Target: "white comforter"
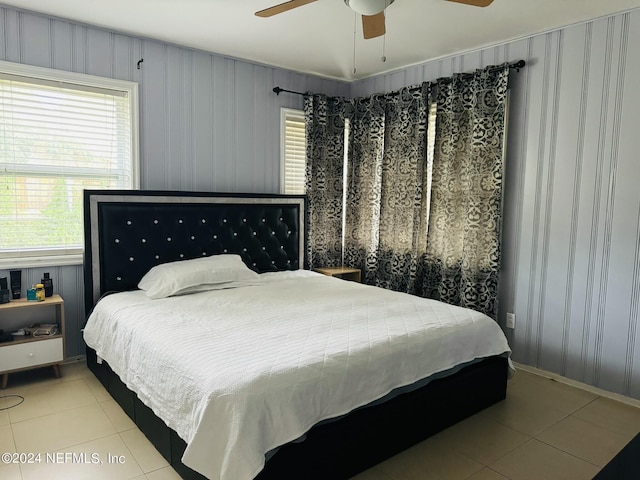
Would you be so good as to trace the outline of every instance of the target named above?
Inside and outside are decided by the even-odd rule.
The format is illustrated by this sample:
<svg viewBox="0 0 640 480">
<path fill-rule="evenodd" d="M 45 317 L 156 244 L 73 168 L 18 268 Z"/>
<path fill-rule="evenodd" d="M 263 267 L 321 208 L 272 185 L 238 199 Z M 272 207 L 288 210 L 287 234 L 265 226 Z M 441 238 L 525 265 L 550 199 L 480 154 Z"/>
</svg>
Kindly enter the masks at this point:
<svg viewBox="0 0 640 480">
<path fill-rule="evenodd" d="M 252 479 L 263 468 L 267 451 L 297 438 L 321 420 L 339 416 L 379 398 L 391 391 L 465 362 L 510 351 L 505 336 L 494 321 L 480 313 L 434 301 L 332 278 L 306 271 L 261 275 L 264 284 L 155 300 L 148 299 L 141 290 L 110 295 L 99 302 L 90 317 L 83 333 L 86 342 L 150 408 L 188 443 L 182 462 L 211 479 L 232 480 Z"/>
</svg>

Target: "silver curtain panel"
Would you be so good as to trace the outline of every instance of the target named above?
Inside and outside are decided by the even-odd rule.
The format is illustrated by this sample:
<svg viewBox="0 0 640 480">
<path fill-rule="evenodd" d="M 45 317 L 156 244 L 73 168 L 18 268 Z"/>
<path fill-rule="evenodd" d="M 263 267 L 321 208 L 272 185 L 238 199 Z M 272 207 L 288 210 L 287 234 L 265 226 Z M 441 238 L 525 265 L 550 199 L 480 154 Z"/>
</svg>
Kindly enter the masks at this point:
<svg viewBox="0 0 640 480">
<path fill-rule="evenodd" d="M 344 154 L 345 102 L 342 98 L 330 97 L 323 95 L 305 95 L 304 105 L 307 145 L 307 157 L 305 181 L 305 189 L 308 197 L 307 254 L 310 268 L 340 266 L 342 259 L 342 235 Z"/>
<path fill-rule="evenodd" d="M 449 303 L 468 307 L 496 318 L 498 279 L 500 267 L 503 155 L 506 99 L 509 67 L 504 68 L 479 71 L 472 75 L 456 75 L 447 83 L 441 82 L 438 87 L 436 127 L 429 228 L 427 239 L 427 276 L 424 295 Z"/>
<path fill-rule="evenodd" d="M 351 120 L 347 190 L 345 236 L 345 265 L 362 268 L 364 282 L 386 288 L 413 293 L 421 282 L 420 273 L 426 245 L 427 193 L 427 129 L 429 100 L 427 84 L 423 87 L 407 88 L 391 94 L 354 100 L 354 110 Z"/>
</svg>

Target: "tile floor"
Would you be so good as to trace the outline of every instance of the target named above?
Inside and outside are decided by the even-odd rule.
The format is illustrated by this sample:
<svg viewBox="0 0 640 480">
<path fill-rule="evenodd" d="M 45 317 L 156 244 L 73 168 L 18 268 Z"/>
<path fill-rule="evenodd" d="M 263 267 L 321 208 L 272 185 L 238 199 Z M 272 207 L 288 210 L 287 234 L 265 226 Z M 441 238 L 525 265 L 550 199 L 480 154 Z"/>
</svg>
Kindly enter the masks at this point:
<svg viewBox="0 0 640 480">
<path fill-rule="evenodd" d="M 352 480 L 517 480 L 590 479 L 640 431 L 640 408 L 627 405 L 520 370 L 509 383 L 507 400 L 482 412 L 357 476 Z M 49 452 L 50 458 L 61 463 L 47 463 L 43 456 L 41 463 L 0 465 L 0 478 L 4 480 L 61 479 L 119 480 L 130 479 L 168 480 L 180 478 L 111 398 L 82 362 L 62 366 L 62 379 L 54 379 L 50 369 L 42 369 L 9 376 L 9 386 L 0 395 L 20 394 L 26 399 L 20 406 L 0 411 L 0 452 Z M 101 465 L 73 462 L 73 453 L 76 459 L 101 460 Z M 0 408 L 5 408 L 16 402 L 11 398 L 0 398 Z"/>
</svg>

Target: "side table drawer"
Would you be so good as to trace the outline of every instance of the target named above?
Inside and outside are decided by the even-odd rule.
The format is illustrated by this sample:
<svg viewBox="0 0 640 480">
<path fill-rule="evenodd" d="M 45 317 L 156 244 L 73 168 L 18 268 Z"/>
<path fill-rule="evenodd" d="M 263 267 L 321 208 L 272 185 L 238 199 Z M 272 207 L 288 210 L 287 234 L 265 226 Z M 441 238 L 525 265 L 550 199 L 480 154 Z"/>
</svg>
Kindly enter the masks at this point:
<svg viewBox="0 0 640 480">
<path fill-rule="evenodd" d="M 0 347 L 0 372 L 15 370 L 38 365 L 54 363 L 63 361 L 63 340 L 61 336 L 56 338 L 48 339 L 12 345 L 7 345 Z"/>
</svg>

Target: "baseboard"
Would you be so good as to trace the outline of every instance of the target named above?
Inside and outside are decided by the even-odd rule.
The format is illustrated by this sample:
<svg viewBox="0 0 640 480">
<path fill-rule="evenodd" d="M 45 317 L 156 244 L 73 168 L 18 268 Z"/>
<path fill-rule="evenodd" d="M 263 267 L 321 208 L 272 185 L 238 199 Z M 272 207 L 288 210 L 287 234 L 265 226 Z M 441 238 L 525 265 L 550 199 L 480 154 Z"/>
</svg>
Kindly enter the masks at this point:
<svg viewBox="0 0 640 480">
<path fill-rule="evenodd" d="M 515 362 L 512 362 L 514 366 L 518 369 L 556 381 L 567 385 L 587 391 L 591 393 L 639 408 L 640 408 L 640 400 L 630 397 L 612 392 L 584 383 L 559 375 L 558 374 Z"/>
</svg>

